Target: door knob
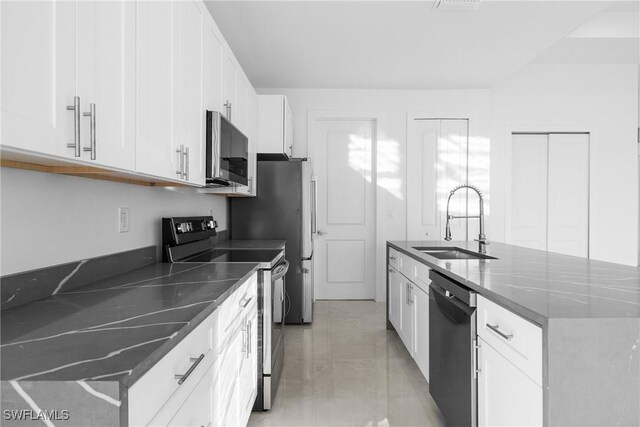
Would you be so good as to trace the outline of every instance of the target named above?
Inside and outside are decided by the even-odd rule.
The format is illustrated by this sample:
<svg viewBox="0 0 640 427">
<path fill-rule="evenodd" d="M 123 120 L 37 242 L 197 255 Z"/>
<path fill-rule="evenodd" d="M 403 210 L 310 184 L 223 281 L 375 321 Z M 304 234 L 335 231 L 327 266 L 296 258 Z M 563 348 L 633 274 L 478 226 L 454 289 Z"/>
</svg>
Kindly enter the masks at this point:
<svg viewBox="0 0 640 427">
<path fill-rule="evenodd" d="M 328 234 L 328 233 L 324 231 L 318 230 L 317 232 L 318 236 L 322 236 Z"/>
</svg>

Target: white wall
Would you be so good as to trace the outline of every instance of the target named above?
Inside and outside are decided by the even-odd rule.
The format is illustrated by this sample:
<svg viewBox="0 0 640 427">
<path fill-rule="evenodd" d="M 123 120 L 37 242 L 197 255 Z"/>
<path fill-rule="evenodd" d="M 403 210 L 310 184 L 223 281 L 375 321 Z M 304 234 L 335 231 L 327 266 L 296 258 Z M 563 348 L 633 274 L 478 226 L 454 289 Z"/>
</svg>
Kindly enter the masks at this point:
<svg viewBox="0 0 640 427">
<path fill-rule="evenodd" d="M 631 265 L 638 265 L 638 151 L 637 144 L 638 108 L 638 65 L 555 65 L 537 64 L 528 66 L 492 91 L 491 176 L 492 186 L 492 239 L 505 241 L 505 222 L 507 211 L 506 185 L 510 175 L 508 168 L 508 144 L 510 131 L 577 131 L 590 132 L 590 258 Z"/>
<path fill-rule="evenodd" d="M 191 188 L 176 188 L 148 187 L 15 169 L 2 167 L 0 173 L 0 275 L 8 274 L 152 245 L 161 245 L 161 217 L 166 216 L 195 215 L 209 215 L 210 209 L 219 224 L 219 231 L 227 228 L 226 198 L 220 196 L 202 195 Z M 130 232 L 118 233 L 118 207 L 130 207 Z"/>
<path fill-rule="evenodd" d="M 258 93 L 269 94 L 285 94 L 290 101 L 294 123 L 294 156 L 312 158 L 313 147 L 307 147 L 308 112 L 353 112 L 355 117 L 359 117 L 363 114 L 368 117 L 375 117 L 377 122 L 377 163 L 378 167 L 376 199 L 376 259 L 377 277 L 376 290 L 377 300 L 382 301 L 386 298 L 385 292 L 385 257 L 387 240 L 406 240 L 406 151 L 407 117 L 408 112 L 422 112 L 427 117 L 474 117 L 470 131 L 471 137 L 488 138 L 490 133 L 490 95 L 488 90 L 440 91 L 359 90 L 291 89 L 257 89 Z M 487 232 L 490 236 L 491 231 L 488 227 Z"/>
<path fill-rule="evenodd" d="M 425 91 L 295 89 L 257 89 L 258 93 L 283 94 L 289 98 L 294 119 L 294 156 L 312 156 L 313 147 L 308 147 L 308 113 L 312 111 L 353 112 L 355 116 L 374 113 L 377 118 L 378 155 L 398 153 L 397 169 L 393 172 L 386 171 L 383 182 L 379 173 L 376 197 L 376 224 L 377 300 L 384 301 L 384 255 L 386 240 L 404 240 L 406 236 L 406 133 L 408 112 L 423 112 L 432 117 L 471 117 L 469 138 L 490 139 L 490 190 L 490 209 L 486 221 L 486 235 L 492 241 L 505 241 L 506 183 L 509 179 L 507 160 L 507 134 L 509 130 L 591 131 L 591 199 L 590 250 L 592 258 L 637 266 L 639 233 L 638 224 L 638 150 L 636 140 L 638 121 L 638 67 L 634 65 L 530 65 L 493 90 Z"/>
</svg>

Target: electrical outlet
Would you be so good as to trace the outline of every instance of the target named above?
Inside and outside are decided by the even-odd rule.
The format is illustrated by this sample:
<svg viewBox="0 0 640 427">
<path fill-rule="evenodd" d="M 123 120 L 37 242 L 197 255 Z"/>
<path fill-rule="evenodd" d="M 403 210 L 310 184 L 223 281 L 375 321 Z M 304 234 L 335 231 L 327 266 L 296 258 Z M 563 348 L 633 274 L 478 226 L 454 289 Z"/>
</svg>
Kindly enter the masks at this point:
<svg viewBox="0 0 640 427">
<path fill-rule="evenodd" d="M 120 233 L 127 232 L 129 231 L 130 219 L 130 209 L 127 207 L 123 207 L 118 209 L 119 215 L 119 231 Z"/>
</svg>

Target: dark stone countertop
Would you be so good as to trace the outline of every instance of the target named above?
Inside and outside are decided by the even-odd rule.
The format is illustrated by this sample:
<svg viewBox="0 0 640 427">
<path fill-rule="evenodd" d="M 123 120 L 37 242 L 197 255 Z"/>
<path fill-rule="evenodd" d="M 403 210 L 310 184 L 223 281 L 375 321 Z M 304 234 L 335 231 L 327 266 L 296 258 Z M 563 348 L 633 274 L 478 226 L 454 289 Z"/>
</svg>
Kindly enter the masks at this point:
<svg viewBox="0 0 640 427">
<path fill-rule="evenodd" d="M 219 306 L 222 302 L 257 270 L 257 264 L 168 264 L 158 263 L 106 279 L 1 312 L 1 381 L 118 381 L 127 388 L 132 384 Z"/>
<path fill-rule="evenodd" d="M 271 249 L 275 250 L 280 249 L 285 249 L 286 240 L 226 240 L 216 244 L 214 246 L 215 249 Z"/>
<path fill-rule="evenodd" d="M 550 319 L 627 318 L 640 318 L 640 268 L 564 255 L 493 242 L 487 248 L 487 255 L 499 258 L 495 260 L 441 260 L 418 251 L 413 247 L 457 247 L 474 251 L 478 250 L 477 242 L 415 241 L 390 241 L 389 245 L 499 304 L 542 326 Z"/>
</svg>

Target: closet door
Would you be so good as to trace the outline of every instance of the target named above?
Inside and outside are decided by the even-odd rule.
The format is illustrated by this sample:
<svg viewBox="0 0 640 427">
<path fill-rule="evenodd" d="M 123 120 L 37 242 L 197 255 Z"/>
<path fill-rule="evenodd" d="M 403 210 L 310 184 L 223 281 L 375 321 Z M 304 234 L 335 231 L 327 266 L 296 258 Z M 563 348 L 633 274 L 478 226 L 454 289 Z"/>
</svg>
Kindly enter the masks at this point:
<svg viewBox="0 0 640 427">
<path fill-rule="evenodd" d="M 444 236 L 444 225 L 446 221 L 446 206 L 449 193 L 456 185 L 467 183 L 467 159 L 468 155 L 467 120 L 414 118 L 409 118 L 407 149 L 407 240 L 441 240 Z M 451 215 L 465 215 L 467 211 L 466 200 L 466 190 L 459 190 L 451 200 Z M 466 220 L 452 220 L 451 229 L 454 240 L 463 240 L 467 238 Z M 477 205 L 477 197 L 474 192 L 470 197 L 470 203 Z"/>
<path fill-rule="evenodd" d="M 548 214 L 547 251 L 588 258 L 589 254 L 588 236 L 589 218 L 589 134 L 550 134 L 548 145 Z"/>
<path fill-rule="evenodd" d="M 510 193 L 511 205 L 510 243 L 516 245 L 542 250 L 547 250 L 547 158 L 548 134 L 513 134 L 512 138 L 511 153 L 511 189 Z"/>
</svg>

